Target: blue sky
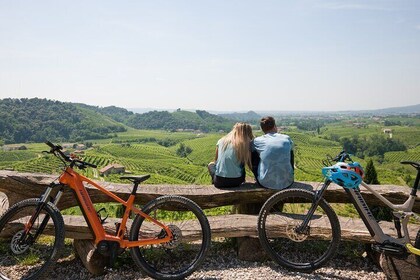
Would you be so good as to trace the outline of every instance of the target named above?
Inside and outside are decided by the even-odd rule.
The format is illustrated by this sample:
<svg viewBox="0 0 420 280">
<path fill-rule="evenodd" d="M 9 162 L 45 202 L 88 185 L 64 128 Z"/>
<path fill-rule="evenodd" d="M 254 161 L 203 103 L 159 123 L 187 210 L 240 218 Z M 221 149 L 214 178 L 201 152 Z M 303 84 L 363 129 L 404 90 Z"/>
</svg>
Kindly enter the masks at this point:
<svg viewBox="0 0 420 280">
<path fill-rule="evenodd" d="M 102 106 L 112 105 L 129 108 L 171 108 L 242 111 L 253 110 L 346 110 L 371 109 L 420 104 L 420 1 L 232 1 L 205 0 L 187 1 L 11 1 L 0 0 L 0 98 L 37 97 Z"/>
</svg>

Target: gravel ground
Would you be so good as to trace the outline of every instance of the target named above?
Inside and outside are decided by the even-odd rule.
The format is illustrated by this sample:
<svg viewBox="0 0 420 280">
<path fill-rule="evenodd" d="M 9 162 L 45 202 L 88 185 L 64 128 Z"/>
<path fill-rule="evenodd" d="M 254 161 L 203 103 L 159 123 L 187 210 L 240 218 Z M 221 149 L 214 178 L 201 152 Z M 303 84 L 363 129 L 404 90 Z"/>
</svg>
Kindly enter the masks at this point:
<svg viewBox="0 0 420 280">
<path fill-rule="evenodd" d="M 386 279 L 384 273 L 379 269 L 367 258 L 354 256 L 350 258 L 337 257 L 328 263 L 328 265 L 310 274 L 293 272 L 288 271 L 280 267 L 275 263 L 270 261 L 260 262 L 251 262 L 238 260 L 235 252 L 231 247 L 225 246 L 212 246 L 212 250 L 199 270 L 192 274 L 188 279 L 205 279 L 209 280 L 224 279 L 323 279 L 338 279 L 342 280 L 346 279 L 365 280 Z M 128 254 L 123 254 L 119 260 L 118 268 L 108 271 L 105 275 L 98 277 L 92 277 L 79 260 L 71 256 L 64 260 L 61 260 L 50 274 L 49 279 L 81 279 L 104 280 L 137 279 L 150 279 L 140 272 L 139 270 L 131 260 Z"/>
</svg>

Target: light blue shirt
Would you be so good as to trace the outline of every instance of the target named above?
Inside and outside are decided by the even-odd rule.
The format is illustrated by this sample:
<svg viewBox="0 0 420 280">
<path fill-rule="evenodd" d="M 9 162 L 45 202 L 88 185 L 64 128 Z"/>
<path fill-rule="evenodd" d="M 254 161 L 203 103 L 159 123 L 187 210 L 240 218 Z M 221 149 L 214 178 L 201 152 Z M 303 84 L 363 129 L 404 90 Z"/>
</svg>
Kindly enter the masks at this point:
<svg viewBox="0 0 420 280">
<path fill-rule="evenodd" d="M 223 151 L 223 140 L 221 139 L 217 142 L 218 152 L 218 157 L 216 163 L 216 169 L 215 174 L 220 177 L 231 178 L 237 178 L 241 177 L 244 171 L 244 167 L 238 160 L 235 152 L 232 145 L 230 143 Z"/>
<path fill-rule="evenodd" d="M 260 157 L 260 162 L 258 168 L 258 174 L 257 179 L 262 186 L 272 189 L 282 189 L 291 185 L 294 181 L 294 171 L 291 162 L 291 152 L 293 148 L 293 143 L 289 136 L 277 133 L 268 133 L 254 139 L 252 145 L 252 150 L 257 151 Z"/>
</svg>

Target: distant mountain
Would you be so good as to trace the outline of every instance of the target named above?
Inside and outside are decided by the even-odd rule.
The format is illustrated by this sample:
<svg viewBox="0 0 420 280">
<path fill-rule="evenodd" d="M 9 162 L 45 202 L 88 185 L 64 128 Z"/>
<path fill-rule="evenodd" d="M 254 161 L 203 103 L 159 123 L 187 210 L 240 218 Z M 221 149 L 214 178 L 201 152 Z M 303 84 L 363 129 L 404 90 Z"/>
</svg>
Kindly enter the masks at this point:
<svg viewBox="0 0 420 280">
<path fill-rule="evenodd" d="M 409 114 L 420 114 L 420 104 L 415 105 L 400 107 L 395 107 L 380 109 L 374 110 L 356 111 L 356 112 L 369 114 L 380 115 L 390 115 Z"/>
<path fill-rule="evenodd" d="M 323 115 L 323 116 L 327 115 L 331 116 L 336 115 L 364 116 L 369 116 L 376 115 L 380 116 L 391 115 L 399 115 L 416 114 L 420 114 L 420 104 L 416 105 L 407 106 L 399 107 L 394 107 L 381 109 L 367 110 L 359 110 L 337 111 L 258 111 L 257 113 L 261 115 L 284 116 L 319 116 Z"/>
<path fill-rule="evenodd" d="M 237 112 L 227 111 L 207 111 L 213 114 L 237 121 L 251 121 L 267 115 L 276 116 L 293 116 L 300 115 L 298 116 L 334 115 L 338 114 L 357 115 L 387 115 L 410 114 L 420 114 L 420 104 L 408 106 L 394 107 L 381 109 L 365 110 L 358 110 L 336 111 L 318 111 L 314 110 L 308 111 L 282 111 L 278 110 L 254 111 L 241 111 Z M 141 108 L 132 108 L 127 110 L 137 113 L 144 113 L 152 111 L 164 111 L 173 112 L 177 109 L 165 109 Z M 194 109 L 183 109 L 186 111 L 194 112 Z"/>
</svg>

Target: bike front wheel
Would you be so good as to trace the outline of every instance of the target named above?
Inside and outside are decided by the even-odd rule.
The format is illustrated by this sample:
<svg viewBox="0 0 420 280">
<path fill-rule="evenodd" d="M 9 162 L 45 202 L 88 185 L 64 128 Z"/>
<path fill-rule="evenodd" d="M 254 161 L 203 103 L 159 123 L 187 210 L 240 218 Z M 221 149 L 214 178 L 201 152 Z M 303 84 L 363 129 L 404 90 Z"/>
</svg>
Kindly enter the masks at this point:
<svg viewBox="0 0 420 280">
<path fill-rule="evenodd" d="M 136 264 L 148 275 L 156 279 L 182 279 L 193 273 L 203 261 L 207 253 L 210 246 L 211 236 L 210 227 L 207 218 L 199 206 L 192 201 L 186 198 L 178 196 L 162 196 L 146 204 L 142 211 L 151 217 L 168 226 L 172 232 L 173 239 L 167 243 L 131 248 L 131 254 Z M 135 241 L 147 238 L 161 238 L 165 237 L 166 233 L 161 227 L 139 215 L 137 215 L 133 222 L 130 233 L 130 240 Z"/>
<path fill-rule="evenodd" d="M 306 190 L 294 189 L 281 191 L 269 198 L 263 206 L 259 214 L 258 223 L 258 232 L 261 245 L 272 259 L 284 267 L 295 270 L 307 272 L 315 270 L 327 262 L 334 254 L 338 247 L 340 239 L 340 225 L 337 217 L 335 213 L 328 203 L 323 199 L 321 199 L 312 217 L 308 217 L 309 221 L 308 226 L 303 228 L 302 223 L 307 217 L 308 212 L 315 200 L 314 193 Z"/>
<path fill-rule="evenodd" d="M 46 204 L 40 209 L 41 202 L 37 199 L 29 199 L 17 203 L 4 213 L 0 219 L 0 279 L 38 279 L 44 276 L 57 259 L 60 251 L 64 244 L 64 224 L 63 219 L 58 209 L 51 203 Z"/>
</svg>

